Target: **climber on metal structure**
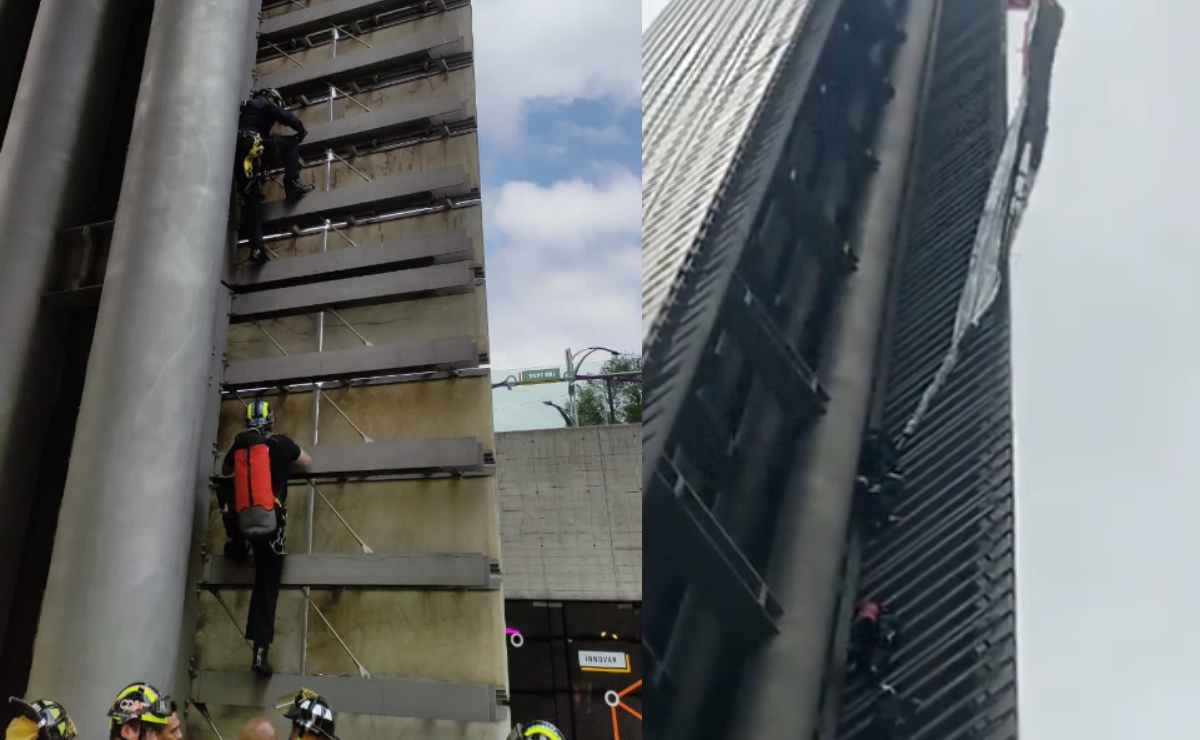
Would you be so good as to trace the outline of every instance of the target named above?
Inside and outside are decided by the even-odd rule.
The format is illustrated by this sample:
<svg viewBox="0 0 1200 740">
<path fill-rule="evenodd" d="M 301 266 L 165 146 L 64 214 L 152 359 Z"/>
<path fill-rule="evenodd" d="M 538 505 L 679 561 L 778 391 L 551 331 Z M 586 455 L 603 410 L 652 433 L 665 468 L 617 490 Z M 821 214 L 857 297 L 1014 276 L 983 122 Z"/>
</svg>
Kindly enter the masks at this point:
<svg viewBox="0 0 1200 740">
<path fill-rule="evenodd" d="M 255 579 L 252 589 L 245 636 L 252 643 L 254 652 L 251 670 L 263 675 L 271 675 L 273 671 L 268 661 L 268 650 L 273 641 L 276 610 L 281 582 L 286 534 L 286 503 L 289 472 L 309 469 L 311 458 L 289 436 L 272 433 L 275 417 L 274 412 L 267 401 L 255 400 L 246 408 L 246 430 L 238 434 L 224 458 L 222 476 L 232 476 L 232 486 L 226 481 L 218 483 L 217 491 L 224 524 L 233 546 L 225 549 L 244 559 L 246 542 L 253 554 L 255 563 Z"/>
<path fill-rule="evenodd" d="M 291 199 L 302 197 L 314 189 L 313 184 L 300 183 L 300 144 L 309 132 L 297 116 L 286 109 L 282 95 L 275 89 L 264 89 L 253 92 L 251 99 L 242 105 L 239 117 L 235 161 L 235 180 L 243 202 L 242 225 L 250 244 L 250 260 L 256 263 L 267 262 L 268 256 L 263 245 L 260 209 L 263 197 L 259 181 L 264 165 L 284 168 L 284 194 Z M 291 135 L 271 134 L 276 123 L 291 128 L 297 133 Z"/>
</svg>

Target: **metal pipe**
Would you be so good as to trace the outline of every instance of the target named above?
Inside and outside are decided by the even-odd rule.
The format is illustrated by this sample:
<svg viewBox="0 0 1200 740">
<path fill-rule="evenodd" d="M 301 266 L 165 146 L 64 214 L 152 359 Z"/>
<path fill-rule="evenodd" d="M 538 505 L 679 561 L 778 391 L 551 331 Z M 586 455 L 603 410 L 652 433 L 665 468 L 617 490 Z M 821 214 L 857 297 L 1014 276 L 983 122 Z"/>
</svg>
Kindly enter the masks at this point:
<svg viewBox="0 0 1200 740">
<path fill-rule="evenodd" d="M 880 335 L 886 309 L 892 254 L 905 206 L 933 27 L 939 0 L 910 0 L 905 25 L 908 40 L 898 51 L 891 73 L 898 93 L 886 112 L 875 149 L 881 164 L 869 188 L 858 241 L 859 267 L 847 281 L 832 327 L 832 341 L 822 375 L 831 398 L 827 410 L 797 450 L 797 459 L 805 460 L 788 483 L 787 501 L 779 517 L 779 536 L 767 579 L 784 609 L 780 634 L 767 645 L 748 671 L 749 690 L 742 698 L 739 738 L 780 737 L 810 738 L 819 724 L 819 697 L 826 674 L 828 647 L 840 590 L 853 487 L 863 428 L 867 420 Z"/>
<path fill-rule="evenodd" d="M 242 25 L 247 17 L 245 0 L 199 0 L 155 5 L 103 295 L 80 410 L 35 650 L 29 693 L 59 697 L 77 719 L 82 736 L 102 736 L 104 715 L 116 689 L 131 680 L 148 680 L 170 693 L 174 688 L 194 514 L 196 473 L 209 403 L 211 349 L 225 253 L 239 92 L 245 80 Z"/>
<path fill-rule="evenodd" d="M 57 388 L 66 318 L 42 309 L 42 297 L 49 287 L 56 234 L 65 226 L 82 224 L 88 216 L 107 135 L 131 11 L 130 0 L 43 0 L 37 15 L 0 154 L 0 231 L 5 237 L 0 256 L 0 523 L 0 564 L 0 637 L 6 633 L 46 431 Z"/>
</svg>

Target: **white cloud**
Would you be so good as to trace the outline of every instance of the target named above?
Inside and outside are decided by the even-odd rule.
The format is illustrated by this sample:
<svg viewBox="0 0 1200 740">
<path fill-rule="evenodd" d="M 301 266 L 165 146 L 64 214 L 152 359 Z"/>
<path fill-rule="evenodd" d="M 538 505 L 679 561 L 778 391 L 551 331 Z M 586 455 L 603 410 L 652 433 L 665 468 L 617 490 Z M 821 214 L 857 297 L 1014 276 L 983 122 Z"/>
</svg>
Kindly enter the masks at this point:
<svg viewBox="0 0 1200 740">
<path fill-rule="evenodd" d="M 532 100 L 547 100 L 565 105 L 580 99 L 607 99 L 622 105 L 640 105 L 641 37 L 635 21 L 635 0 L 480 0 L 473 5 L 478 105 L 482 135 L 512 144 L 518 137 L 523 106 Z"/>
<path fill-rule="evenodd" d="M 641 244 L 640 178 L 626 169 L 612 169 L 596 181 L 564 180 L 546 188 L 529 182 L 506 182 L 490 202 L 489 233 L 499 244 L 488 256 L 489 314 L 493 367 L 504 369 L 561 363 L 564 349 L 599 345 L 632 352 L 640 348 Z"/>
</svg>

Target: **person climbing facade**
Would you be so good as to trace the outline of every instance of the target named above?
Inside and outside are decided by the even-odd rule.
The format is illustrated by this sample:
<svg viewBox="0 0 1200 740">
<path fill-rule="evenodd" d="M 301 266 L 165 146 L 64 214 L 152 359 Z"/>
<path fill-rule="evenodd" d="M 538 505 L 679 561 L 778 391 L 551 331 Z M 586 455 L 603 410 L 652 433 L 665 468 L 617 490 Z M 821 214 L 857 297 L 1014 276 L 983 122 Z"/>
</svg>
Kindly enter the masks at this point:
<svg viewBox="0 0 1200 740">
<path fill-rule="evenodd" d="M 261 207 L 263 197 L 259 177 L 264 166 L 282 166 L 284 170 L 284 188 L 286 196 L 291 199 L 302 197 L 312 191 L 315 186 L 300 182 L 300 144 L 307 135 L 307 129 L 297 116 L 286 109 L 282 95 L 275 89 L 265 89 L 253 92 L 251 99 L 243 104 L 239 116 L 237 142 L 235 152 L 235 180 L 243 203 L 242 228 L 250 243 L 250 260 L 261 264 L 269 259 L 262 242 Z M 275 124 L 286 126 L 297 132 L 293 135 L 271 134 Z"/>
<path fill-rule="evenodd" d="M 335 734 L 336 728 L 335 714 L 329 702 L 312 691 L 302 688 L 296 695 L 290 707 L 284 712 L 284 716 L 292 722 L 289 740 L 338 740 Z"/>
<path fill-rule="evenodd" d="M 269 676 L 273 671 L 268 660 L 268 652 L 274 637 L 274 626 L 285 552 L 287 484 L 290 472 L 307 470 L 312 459 L 289 436 L 273 433 L 275 414 L 268 401 L 256 400 L 247 407 L 244 431 L 238 434 L 224 458 L 221 474 L 232 477 L 233 511 L 237 518 L 237 531 L 248 544 L 254 557 L 255 574 L 246 626 L 246 637 L 253 645 L 252 671 Z M 222 505 L 222 520 L 231 520 L 227 499 Z"/>
</svg>

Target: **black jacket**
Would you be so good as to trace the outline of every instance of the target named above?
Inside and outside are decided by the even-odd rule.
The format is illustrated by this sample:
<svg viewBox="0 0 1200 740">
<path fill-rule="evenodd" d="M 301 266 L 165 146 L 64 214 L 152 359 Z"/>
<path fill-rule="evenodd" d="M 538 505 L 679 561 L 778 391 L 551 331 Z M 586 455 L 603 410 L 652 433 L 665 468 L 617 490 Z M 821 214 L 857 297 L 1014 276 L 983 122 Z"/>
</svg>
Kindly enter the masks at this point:
<svg viewBox="0 0 1200 740">
<path fill-rule="evenodd" d="M 280 107 L 265 97 L 255 97 L 243 104 L 240 112 L 238 126 L 239 130 L 252 130 L 257 132 L 265 138 L 270 136 L 272 127 L 276 124 L 284 125 L 300 133 L 307 133 L 305 126 L 294 114 Z"/>
</svg>

